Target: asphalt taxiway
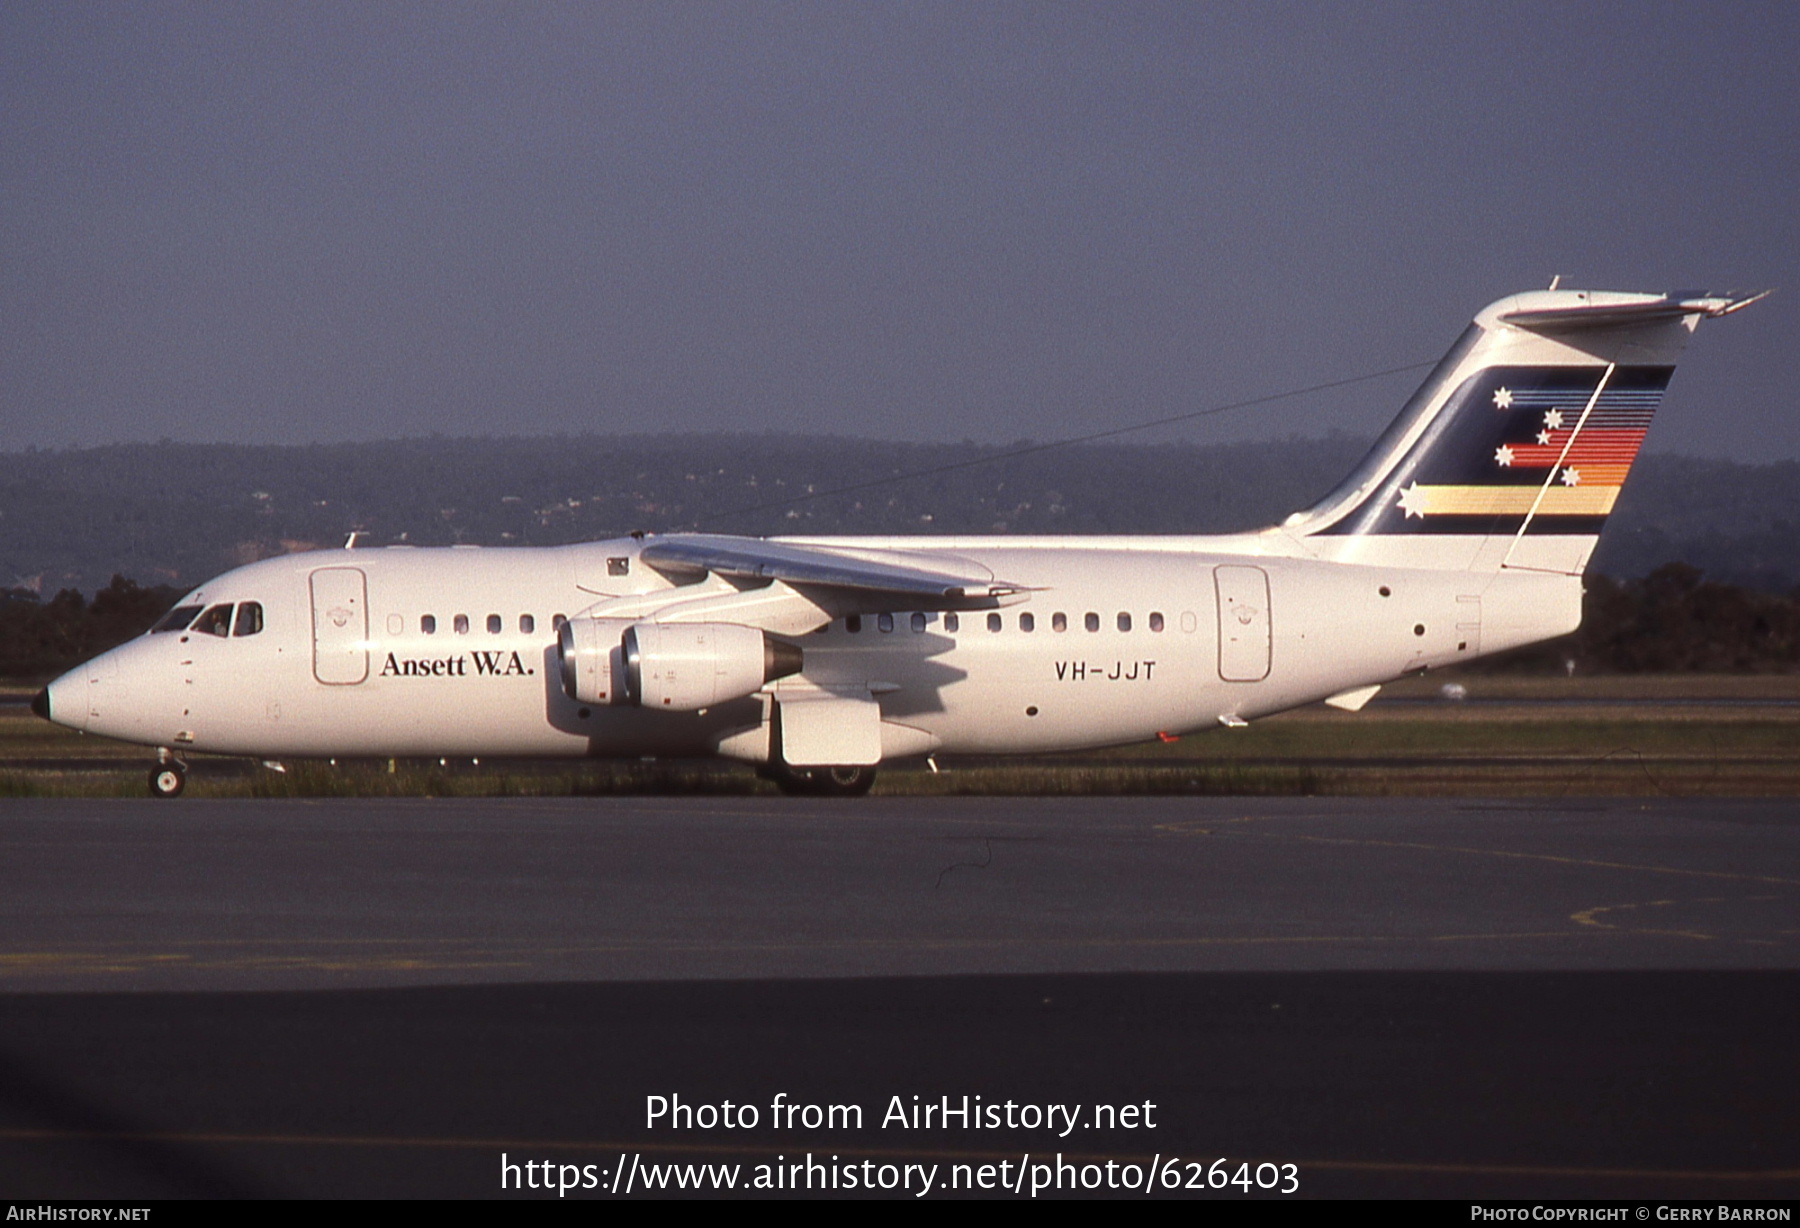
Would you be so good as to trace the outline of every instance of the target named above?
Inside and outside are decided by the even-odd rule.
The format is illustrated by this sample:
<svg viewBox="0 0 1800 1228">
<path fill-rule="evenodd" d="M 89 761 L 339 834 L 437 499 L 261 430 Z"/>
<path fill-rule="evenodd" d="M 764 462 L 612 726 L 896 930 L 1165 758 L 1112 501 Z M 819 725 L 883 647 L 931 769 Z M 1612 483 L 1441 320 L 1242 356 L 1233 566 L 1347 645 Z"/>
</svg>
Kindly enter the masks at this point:
<svg viewBox="0 0 1800 1228">
<path fill-rule="evenodd" d="M 860 802 L 641 798 L 589 800 L 5 801 L 0 816 L 0 1189 L 25 1197 L 238 1193 L 500 1195 L 500 1154 L 617 1169 L 647 1161 L 757 1162 L 778 1151 L 865 1157 L 1200 1156 L 1298 1164 L 1303 1193 L 1792 1197 L 1800 1175 L 1800 822 L 1792 803 L 1706 800 L 868 799 Z M 1156 1101 L 1158 1126 L 1061 1136 L 1038 1129 L 904 1131 L 875 1124 L 893 1095 L 1095 1105 Z M 775 1096 L 865 1107 L 861 1130 L 654 1129 L 642 1119 L 647 1095 L 765 1104 Z"/>
</svg>

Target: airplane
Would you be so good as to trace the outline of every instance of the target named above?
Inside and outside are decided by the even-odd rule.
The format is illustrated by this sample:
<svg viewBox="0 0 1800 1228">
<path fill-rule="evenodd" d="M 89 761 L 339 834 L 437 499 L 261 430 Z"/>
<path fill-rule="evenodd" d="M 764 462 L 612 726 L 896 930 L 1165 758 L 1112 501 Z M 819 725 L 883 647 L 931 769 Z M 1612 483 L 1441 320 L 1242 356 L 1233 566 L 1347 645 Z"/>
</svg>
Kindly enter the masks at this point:
<svg viewBox="0 0 1800 1228">
<path fill-rule="evenodd" d="M 748 762 L 790 794 L 866 794 L 882 762 L 944 753 L 1040 753 L 1119 745 L 1229 726 L 1318 701 L 1356 712 L 1388 681 L 1572 632 L 1581 621 L 1582 575 L 1688 338 L 1702 319 L 1727 316 L 1764 296 L 1562 290 L 1553 286 L 1497 300 L 1476 316 L 1357 467 L 1319 502 L 1261 530 L 1214 536 L 748 537 L 679 532 L 542 548 L 359 548 L 285 555 L 235 569 L 192 590 L 147 633 L 53 680 L 31 704 L 37 715 L 72 728 L 158 749 L 149 791 L 160 798 L 182 793 L 190 751 L 258 757 L 725 757 Z"/>
</svg>

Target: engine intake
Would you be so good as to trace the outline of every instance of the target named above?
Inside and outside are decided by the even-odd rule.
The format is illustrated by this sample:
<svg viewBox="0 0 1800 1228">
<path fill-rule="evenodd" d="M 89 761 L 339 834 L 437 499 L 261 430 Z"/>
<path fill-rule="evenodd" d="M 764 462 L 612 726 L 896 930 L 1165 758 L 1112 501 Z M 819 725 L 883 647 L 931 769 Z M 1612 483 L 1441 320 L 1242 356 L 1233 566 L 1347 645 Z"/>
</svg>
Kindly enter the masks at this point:
<svg viewBox="0 0 1800 1228">
<path fill-rule="evenodd" d="M 563 689 L 570 698 L 580 703 L 598 705 L 624 704 L 630 701 L 626 691 L 622 640 L 632 621 L 627 619 L 574 618 L 565 622 L 559 632 L 559 651 Z"/>
</svg>

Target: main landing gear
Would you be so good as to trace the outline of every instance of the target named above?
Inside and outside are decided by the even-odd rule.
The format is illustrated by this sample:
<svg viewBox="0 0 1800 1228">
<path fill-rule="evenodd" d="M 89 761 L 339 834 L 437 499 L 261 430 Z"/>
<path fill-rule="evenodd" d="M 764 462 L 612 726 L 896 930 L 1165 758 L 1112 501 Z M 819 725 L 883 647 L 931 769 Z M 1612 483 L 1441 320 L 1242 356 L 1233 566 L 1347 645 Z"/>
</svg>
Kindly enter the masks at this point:
<svg viewBox="0 0 1800 1228">
<path fill-rule="evenodd" d="M 777 760 L 760 768 L 758 774 L 774 783 L 786 794 L 803 796 L 855 797 L 867 794 L 873 785 L 876 773 L 875 766 L 850 765 L 797 768 Z"/>
<path fill-rule="evenodd" d="M 187 770 L 187 765 L 175 758 L 171 752 L 164 750 L 159 753 L 159 762 L 150 772 L 148 782 L 151 796 L 158 798 L 174 798 L 180 796 L 185 789 Z"/>
</svg>

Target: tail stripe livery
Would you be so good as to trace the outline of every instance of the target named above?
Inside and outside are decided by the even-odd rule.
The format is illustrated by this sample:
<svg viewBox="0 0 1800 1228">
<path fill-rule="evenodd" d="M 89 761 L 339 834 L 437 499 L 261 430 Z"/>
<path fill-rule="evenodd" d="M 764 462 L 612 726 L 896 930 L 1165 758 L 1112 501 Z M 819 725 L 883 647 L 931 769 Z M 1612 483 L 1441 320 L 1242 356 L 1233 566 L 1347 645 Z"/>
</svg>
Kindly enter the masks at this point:
<svg viewBox="0 0 1800 1228">
<path fill-rule="evenodd" d="M 1520 566 L 1514 557 L 1525 538 L 1558 538 L 1569 544 L 1552 552 L 1578 571 L 1616 502 L 1674 372 L 1674 362 L 1700 318 L 1732 313 L 1754 298 L 1687 294 L 1649 295 L 1550 290 L 1503 300 L 1481 313 L 1352 479 L 1309 512 L 1290 518 L 1287 529 L 1318 544 L 1364 542 L 1351 554 L 1333 548 L 1334 557 L 1367 557 L 1378 541 L 1415 543 L 1404 556 L 1420 566 Z M 1450 549 L 1452 538 L 1495 548 Z M 1433 553 L 1433 539 L 1443 539 L 1447 552 Z M 1533 546 L 1532 559 L 1553 557 Z"/>
<path fill-rule="evenodd" d="M 1581 435 L 1617 368 L 1615 364 L 1609 363 L 1592 395 L 1587 401 L 1574 428 L 1563 444 L 1560 452 L 1550 469 L 1502 564 L 1506 564 L 1550 495 L 1559 490 L 1554 485 L 1559 468 L 1563 479 L 1563 490 L 1570 490 L 1579 485 L 1580 477 L 1579 470 L 1567 467 L 1567 458 Z M 1560 410 L 1554 409 L 1546 414 L 1547 422 L 1553 414 L 1560 423 Z M 1549 439 L 1549 430 L 1539 432 L 1538 439 L 1545 440 Z M 1497 462 L 1504 454 L 1504 445 L 1496 453 Z M 1609 500 L 1606 511 L 1611 512 Z"/>
<path fill-rule="evenodd" d="M 1495 367 L 1472 376 L 1449 398 L 1433 424 L 1357 512 L 1322 530 L 1326 534 L 1474 533 L 1484 535 L 1517 533 L 1528 528 L 1527 518 L 1548 518 L 1538 531 L 1595 534 L 1614 504 L 1674 367 Z"/>
</svg>

